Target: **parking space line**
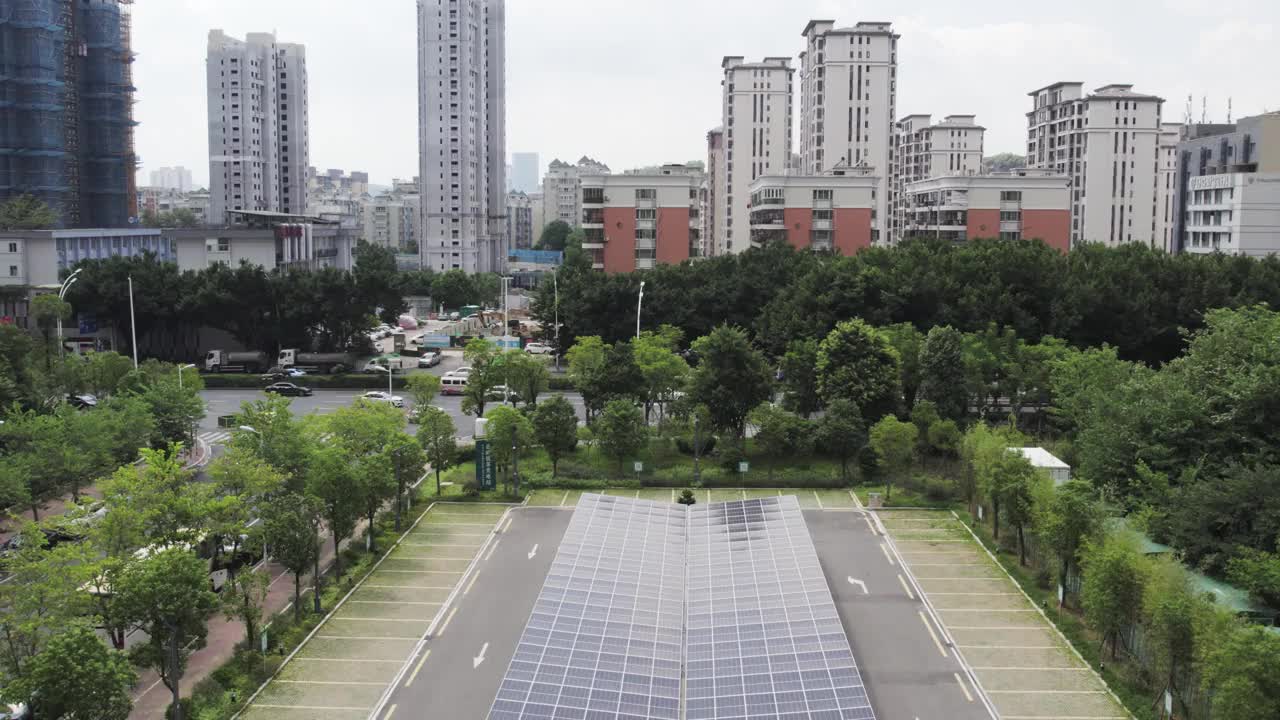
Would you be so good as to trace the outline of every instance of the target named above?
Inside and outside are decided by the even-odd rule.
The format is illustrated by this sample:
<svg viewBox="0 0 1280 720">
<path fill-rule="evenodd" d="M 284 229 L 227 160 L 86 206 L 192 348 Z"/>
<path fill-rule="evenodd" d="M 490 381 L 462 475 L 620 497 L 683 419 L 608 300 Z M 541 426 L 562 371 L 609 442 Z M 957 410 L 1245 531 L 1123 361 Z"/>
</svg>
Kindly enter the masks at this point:
<svg viewBox="0 0 1280 720">
<path fill-rule="evenodd" d="M 292 709 L 297 710 L 330 711 L 367 712 L 370 708 L 364 707 L 334 706 L 315 706 L 293 705 L 253 703 L 252 707 L 276 709 Z"/>
<path fill-rule="evenodd" d="M 963 649 L 990 649 L 1009 650 L 1032 649 L 1042 650 L 1047 649 L 1061 649 L 1061 646 L 1055 645 L 1015 645 L 1011 646 L 1007 645 L 956 645 L 956 647 Z"/>
<path fill-rule="evenodd" d="M 454 538 L 473 537 L 478 537 L 487 538 L 491 533 L 468 533 L 460 532 L 456 533 L 448 532 L 434 532 L 429 530 L 415 531 L 410 537 L 425 535 L 447 535 Z"/>
<path fill-rule="evenodd" d="M 972 608 L 970 609 L 939 609 L 939 612 L 991 612 L 1014 613 L 1033 613 L 1038 611 L 1035 609 L 996 609 Z"/>
<path fill-rule="evenodd" d="M 482 546 L 482 543 L 476 544 L 458 544 L 436 543 L 414 543 L 404 542 L 399 545 L 407 547 L 436 547 L 477 549 Z"/>
<path fill-rule="evenodd" d="M 408 585 L 385 585 L 365 584 L 364 587 L 368 588 L 391 589 L 404 589 L 427 590 L 451 590 L 452 586 L 430 586 Z"/>
<path fill-rule="evenodd" d="M 415 555 L 411 556 L 407 555 L 393 556 L 388 559 L 393 560 L 430 560 L 453 561 L 470 561 L 474 556 L 474 552 L 472 555 L 463 557 L 441 556 L 423 556 Z"/>
<path fill-rule="evenodd" d="M 335 685 L 377 686 L 381 686 L 385 683 L 379 682 L 355 681 L 325 681 L 303 680 L 287 680 L 279 679 L 275 682 L 282 684 L 322 685 L 330 686 Z"/>
<path fill-rule="evenodd" d="M 974 699 L 966 684 L 960 676 L 959 673 L 953 673 L 954 678 L 959 685 L 968 702 L 972 703 Z"/>
<path fill-rule="evenodd" d="M 1133 720 L 1128 716 L 1116 716 L 1055 716 L 1053 720 Z M 1024 716 L 1002 715 L 1000 720 L 1045 720 L 1045 716 Z"/>
<path fill-rule="evenodd" d="M 350 640 L 369 641 L 381 641 L 392 640 L 411 641 L 415 642 L 420 638 L 414 637 L 382 636 L 348 636 L 326 635 L 315 635 L 314 637 L 318 639 Z"/>
<path fill-rule="evenodd" d="M 918 615 L 922 622 L 925 626 L 928 633 L 932 639 L 943 657 L 948 657 L 947 653 L 934 630 L 928 621 L 923 611 L 918 611 Z"/>
<path fill-rule="evenodd" d="M 817 502 L 820 510 L 825 509 L 821 499 L 815 491 L 812 494 Z"/>
<path fill-rule="evenodd" d="M 988 694 L 1061 694 L 1084 695 L 1104 695 L 1108 692 L 1104 690 L 988 690 Z"/>
<path fill-rule="evenodd" d="M 564 506 L 567 501 L 568 496 L 570 491 L 566 490 L 559 504 L 562 508 Z"/>
<path fill-rule="evenodd" d="M 865 509 L 860 500 L 857 496 L 852 489 L 849 489 L 849 494 L 854 503 L 855 507 L 860 510 L 864 510 Z"/>
<path fill-rule="evenodd" d="M 351 603 L 368 604 L 404 605 L 439 605 L 442 603 L 436 602 L 408 601 L 392 601 L 370 600 L 350 600 Z"/>
<path fill-rule="evenodd" d="M 400 660 L 384 660 L 370 659 L 346 658 L 303 657 L 299 656 L 294 658 L 294 662 L 301 661 L 330 662 L 355 663 L 374 663 L 401 664 Z"/>
<path fill-rule="evenodd" d="M 411 686 L 418 673 L 429 656 L 432 650 L 427 649 L 424 653 L 412 672 L 405 684 L 405 688 Z"/>
<path fill-rule="evenodd" d="M 459 526 L 474 527 L 492 527 L 492 523 L 476 523 L 454 522 L 428 522 L 423 525 L 423 527 L 455 527 Z"/>
<path fill-rule="evenodd" d="M 914 594 L 907 584 L 905 580 L 901 574 L 898 574 L 898 579 L 902 587 L 910 599 L 913 601 L 916 599 Z"/>
<path fill-rule="evenodd" d="M 977 670 L 992 671 L 1065 671 L 1088 672 L 1091 668 L 1083 667 L 1023 667 L 1001 666 L 984 666 L 978 667 L 976 666 L 971 669 Z"/>
<path fill-rule="evenodd" d="M 977 554 L 970 551 L 954 551 L 932 550 L 908 550 L 904 551 L 899 548 L 899 553 L 904 555 L 919 554 L 946 555 L 975 555 Z M 929 541 L 933 543 L 937 541 Z"/>
<path fill-rule="evenodd" d="M 358 621 L 383 622 L 414 622 L 419 623 L 428 621 L 423 619 L 401 618 L 377 618 L 354 616 L 339 616 L 334 618 L 335 620 Z"/>
<path fill-rule="evenodd" d="M 1013 596 L 1017 596 L 1019 593 L 1005 592 L 991 592 L 987 593 L 975 592 L 929 592 L 930 596 Z"/>
<path fill-rule="evenodd" d="M 1044 626 L 1034 626 L 948 626 L 952 630 L 1042 630 Z"/>
<path fill-rule="evenodd" d="M 378 572 L 412 574 L 439 574 L 460 575 L 460 571 L 430 570 L 397 570 L 380 568 Z"/>
</svg>

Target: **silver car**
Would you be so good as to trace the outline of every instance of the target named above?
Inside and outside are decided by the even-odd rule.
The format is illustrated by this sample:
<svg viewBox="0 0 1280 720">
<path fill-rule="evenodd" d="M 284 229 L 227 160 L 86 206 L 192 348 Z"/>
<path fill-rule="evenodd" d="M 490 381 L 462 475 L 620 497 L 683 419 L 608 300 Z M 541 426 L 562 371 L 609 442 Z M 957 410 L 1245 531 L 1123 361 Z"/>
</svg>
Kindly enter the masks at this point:
<svg viewBox="0 0 1280 720">
<path fill-rule="evenodd" d="M 384 402 L 389 403 L 395 407 L 400 408 L 404 408 L 404 400 L 401 396 L 393 395 L 380 391 L 370 391 L 361 396 L 361 399 L 373 402 Z"/>
</svg>

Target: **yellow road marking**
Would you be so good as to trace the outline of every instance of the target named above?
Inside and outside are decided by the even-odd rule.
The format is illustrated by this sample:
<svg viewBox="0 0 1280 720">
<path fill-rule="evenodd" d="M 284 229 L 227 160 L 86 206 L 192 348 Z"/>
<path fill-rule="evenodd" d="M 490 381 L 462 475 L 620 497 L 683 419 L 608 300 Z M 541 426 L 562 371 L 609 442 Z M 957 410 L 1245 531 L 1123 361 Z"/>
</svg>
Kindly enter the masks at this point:
<svg viewBox="0 0 1280 720">
<path fill-rule="evenodd" d="M 383 716 L 383 720 L 390 720 L 398 706 L 397 704 L 392 704 L 389 708 L 385 715 Z"/>
<path fill-rule="evenodd" d="M 463 593 L 464 597 L 469 591 L 475 583 L 478 578 L 478 572 L 473 574 L 472 578 L 465 589 L 464 589 Z"/>
<path fill-rule="evenodd" d="M 483 561 L 487 561 L 494 553 L 497 547 L 501 541 L 500 537 L 491 547 L 487 554 L 486 554 Z"/>
<path fill-rule="evenodd" d="M 450 612 L 440 630 L 436 636 L 443 635 L 445 630 L 452 619 L 458 610 L 456 606 L 450 610 Z"/>
<path fill-rule="evenodd" d="M 918 615 L 922 622 L 925 626 L 927 631 L 937 647 L 940 653 L 944 657 L 948 657 L 948 655 L 935 632 L 922 611 L 918 611 Z"/>
<path fill-rule="evenodd" d="M 966 684 L 958 673 L 952 673 L 965 696 L 967 701 L 973 703 L 974 699 Z"/>
<path fill-rule="evenodd" d="M 898 578 L 902 587 L 910 599 L 913 601 L 916 599 L 914 594 L 901 574 L 898 574 Z"/>
<path fill-rule="evenodd" d="M 818 495 L 815 490 L 812 494 L 817 502 L 820 510 L 825 509 L 823 503 Z"/>
<path fill-rule="evenodd" d="M 886 544 L 884 543 L 880 543 L 880 547 L 883 553 L 891 566 L 895 566 L 896 568 L 896 563 L 893 558 L 890 554 Z"/>
<path fill-rule="evenodd" d="M 431 653 L 431 649 L 427 649 L 415 667 L 405 684 L 405 688 L 411 686 L 421 668 Z"/>
</svg>

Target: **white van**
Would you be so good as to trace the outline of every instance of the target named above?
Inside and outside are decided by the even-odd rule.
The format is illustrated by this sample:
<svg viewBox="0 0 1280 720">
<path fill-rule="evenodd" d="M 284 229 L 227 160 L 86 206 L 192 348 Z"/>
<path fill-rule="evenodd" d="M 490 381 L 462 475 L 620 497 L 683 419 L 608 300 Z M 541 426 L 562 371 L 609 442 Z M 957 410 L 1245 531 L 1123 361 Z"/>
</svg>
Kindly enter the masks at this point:
<svg viewBox="0 0 1280 720">
<path fill-rule="evenodd" d="M 444 395 L 462 395 L 467 387 L 467 376 L 447 375 L 441 379 L 441 393 Z"/>
</svg>

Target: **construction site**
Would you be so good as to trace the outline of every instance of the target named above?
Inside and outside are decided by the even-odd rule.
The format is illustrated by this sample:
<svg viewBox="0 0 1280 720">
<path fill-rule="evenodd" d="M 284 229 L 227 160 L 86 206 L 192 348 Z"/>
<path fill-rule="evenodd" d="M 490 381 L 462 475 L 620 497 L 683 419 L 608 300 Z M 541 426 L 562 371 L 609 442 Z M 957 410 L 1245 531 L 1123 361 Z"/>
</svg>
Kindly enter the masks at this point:
<svg viewBox="0 0 1280 720">
<path fill-rule="evenodd" d="M 130 0 L 6 0 L 0 4 L 0 110 L 0 202 L 27 193 L 44 201 L 58 216 L 57 227 L 125 227 L 137 216 L 136 179 L 137 158 L 134 147 L 132 63 Z"/>
</svg>

